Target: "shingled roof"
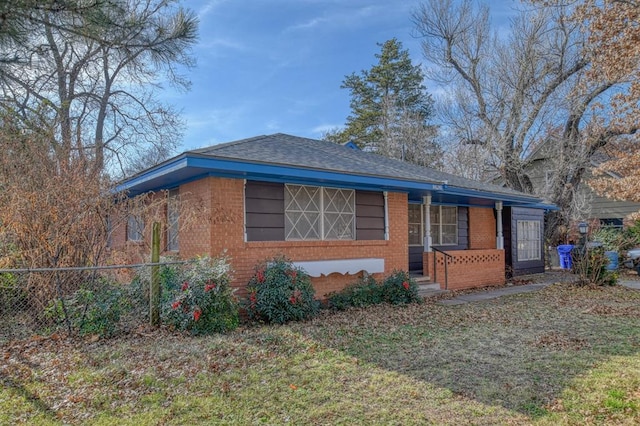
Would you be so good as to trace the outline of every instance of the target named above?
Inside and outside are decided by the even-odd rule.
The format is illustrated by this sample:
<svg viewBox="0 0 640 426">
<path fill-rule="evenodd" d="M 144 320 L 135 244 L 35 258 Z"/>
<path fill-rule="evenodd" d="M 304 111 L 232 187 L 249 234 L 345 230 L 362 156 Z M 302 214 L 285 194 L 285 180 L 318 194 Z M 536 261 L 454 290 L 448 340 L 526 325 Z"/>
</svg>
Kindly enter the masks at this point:
<svg viewBox="0 0 640 426">
<path fill-rule="evenodd" d="M 184 183 L 210 176 L 296 184 L 340 187 L 364 190 L 406 192 L 411 202 L 421 202 L 424 196 L 431 196 L 434 203 L 491 207 L 499 201 L 508 206 L 526 206 L 546 209 L 555 207 L 542 203 L 539 198 L 507 188 L 464 178 L 430 168 L 422 167 L 355 148 L 324 141 L 278 133 L 271 135 L 264 135 L 185 152 L 123 181 L 115 190 L 127 192 L 131 196 L 146 192 L 177 187 Z"/>
<path fill-rule="evenodd" d="M 281 133 L 259 136 L 190 151 L 188 153 L 212 157 L 266 164 L 301 167 L 317 170 L 325 170 L 347 174 L 364 175 L 446 185 L 452 187 L 524 197 L 529 195 L 511 189 L 469 179 L 432 169 L 385 157 L 375 153 L 357 150 L 327 141 L 299 137 Z"/>
</svg>

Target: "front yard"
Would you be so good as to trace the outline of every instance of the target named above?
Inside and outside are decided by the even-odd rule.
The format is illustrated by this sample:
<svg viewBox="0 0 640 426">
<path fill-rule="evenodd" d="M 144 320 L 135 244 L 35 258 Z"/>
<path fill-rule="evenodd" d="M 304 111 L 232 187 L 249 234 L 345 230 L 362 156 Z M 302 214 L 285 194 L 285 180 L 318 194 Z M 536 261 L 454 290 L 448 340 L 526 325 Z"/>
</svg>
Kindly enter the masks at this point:
<svg viewBox="0 0 640 426">
<path fill-rule="evenodd" d="M 146 328 L 117 339 L 83 342 L 54 337 L 10 343 L 0 347 L 0 424 L 28 423 L 33 424 L 331 424 L 640 424 L 640 291 L 620 287 L 588 289 L 558 283 L 539 292 L 456 306 L 440 306 L 433 301 L 405 307 L 382 306 L 323 315 L 310 322 L 289 325 L 242 328 L 230 335 L 194 338 Z"/>
</svg>

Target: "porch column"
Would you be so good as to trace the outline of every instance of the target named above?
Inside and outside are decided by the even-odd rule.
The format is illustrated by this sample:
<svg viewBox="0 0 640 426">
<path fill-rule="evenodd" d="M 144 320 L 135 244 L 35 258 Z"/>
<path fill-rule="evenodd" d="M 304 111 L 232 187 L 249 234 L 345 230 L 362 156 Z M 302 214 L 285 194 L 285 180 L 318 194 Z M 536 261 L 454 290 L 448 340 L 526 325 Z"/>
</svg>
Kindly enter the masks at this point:
<svg viewBox="0 0 640 426">
<path fill-rule="evenodd" d="M 496 216 L 497 233 L 496 244 L 496 248 L 502 250 L 504 249 L 504 239 L 503 234 L 502 217 L 502 213 L 503 205 L 501 201 L 497 201 L 495 204 Z"/>
<path fill-rule="evenodd" d="M 431 234 L 430 217 L 431 195 L 423 196 L 423 203 L 425 207 L 424 228 L 424 252 L 431 252 L 432 238 Z"/>
</svg>

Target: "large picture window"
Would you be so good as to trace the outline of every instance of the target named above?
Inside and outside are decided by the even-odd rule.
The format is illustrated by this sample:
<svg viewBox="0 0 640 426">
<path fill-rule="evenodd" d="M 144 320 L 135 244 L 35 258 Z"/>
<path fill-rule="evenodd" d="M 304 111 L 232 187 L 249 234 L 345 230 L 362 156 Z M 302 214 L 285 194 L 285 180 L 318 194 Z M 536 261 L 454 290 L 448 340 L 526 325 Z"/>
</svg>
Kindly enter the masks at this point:
<svg viewBox="0 0 640 426">
<path fill-rule="evenodd" d="M 355 240 L 355 191 L 351 190 L 295 185 L 285 185 L 285 240 Z"/>
<path fill-rule="evenodd" d="M 541 221 L 523 220 L 517 220 L 517 257 L 518 261 L 522 261 L 541 260 Z"/>
<path fill-rule="evenodd" d="M 431 235 L 433 245 L 458 245 L 458 230 L 457 207 L 453 206 L 431 206 L 430 209 Z"/>
</svg>

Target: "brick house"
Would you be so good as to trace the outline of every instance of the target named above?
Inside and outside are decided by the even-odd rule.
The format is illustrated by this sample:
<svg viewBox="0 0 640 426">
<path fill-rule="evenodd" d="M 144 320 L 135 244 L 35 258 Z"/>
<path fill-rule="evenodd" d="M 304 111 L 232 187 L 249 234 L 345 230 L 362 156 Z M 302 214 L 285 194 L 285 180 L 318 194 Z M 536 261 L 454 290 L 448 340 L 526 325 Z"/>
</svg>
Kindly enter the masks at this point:
<svg viewBox="0 0 640 426">
<path fill-rule="evenodd" d="M 409 270 L 424 281 L 436 279 L 441 288 L 458 289 L 504 283 L 506 270 L 525 272 L 544 272 L 542 235 L 544 206 L 537 198 L 504 188 L 474 181 L 361 151 L 352 144 L 343 145 L 282 134 L 256 137 L 186 152 L 123 181 L 117 189 L 133 196 L 153 191 L 157 197 L 167 197 L 163 243 L 165 252 L 185 258 L 206 254 L 215 256 L 225 250 L 235 271 L 233 286 L 244 288 L 257 263 L 271 257 L 283 254 L 310 274 L 318 296 L 339 290 L 363 273 L 388 274 L 395 270 Z M 116 230 L 112 237 L 112 248 L 118 251 L 149 237 L 148 225 L 129 220 L 125 229 Z M 201 206 L 201 217 L 185 229 L 180 226 L 179 204 Z"/>
</svg>

